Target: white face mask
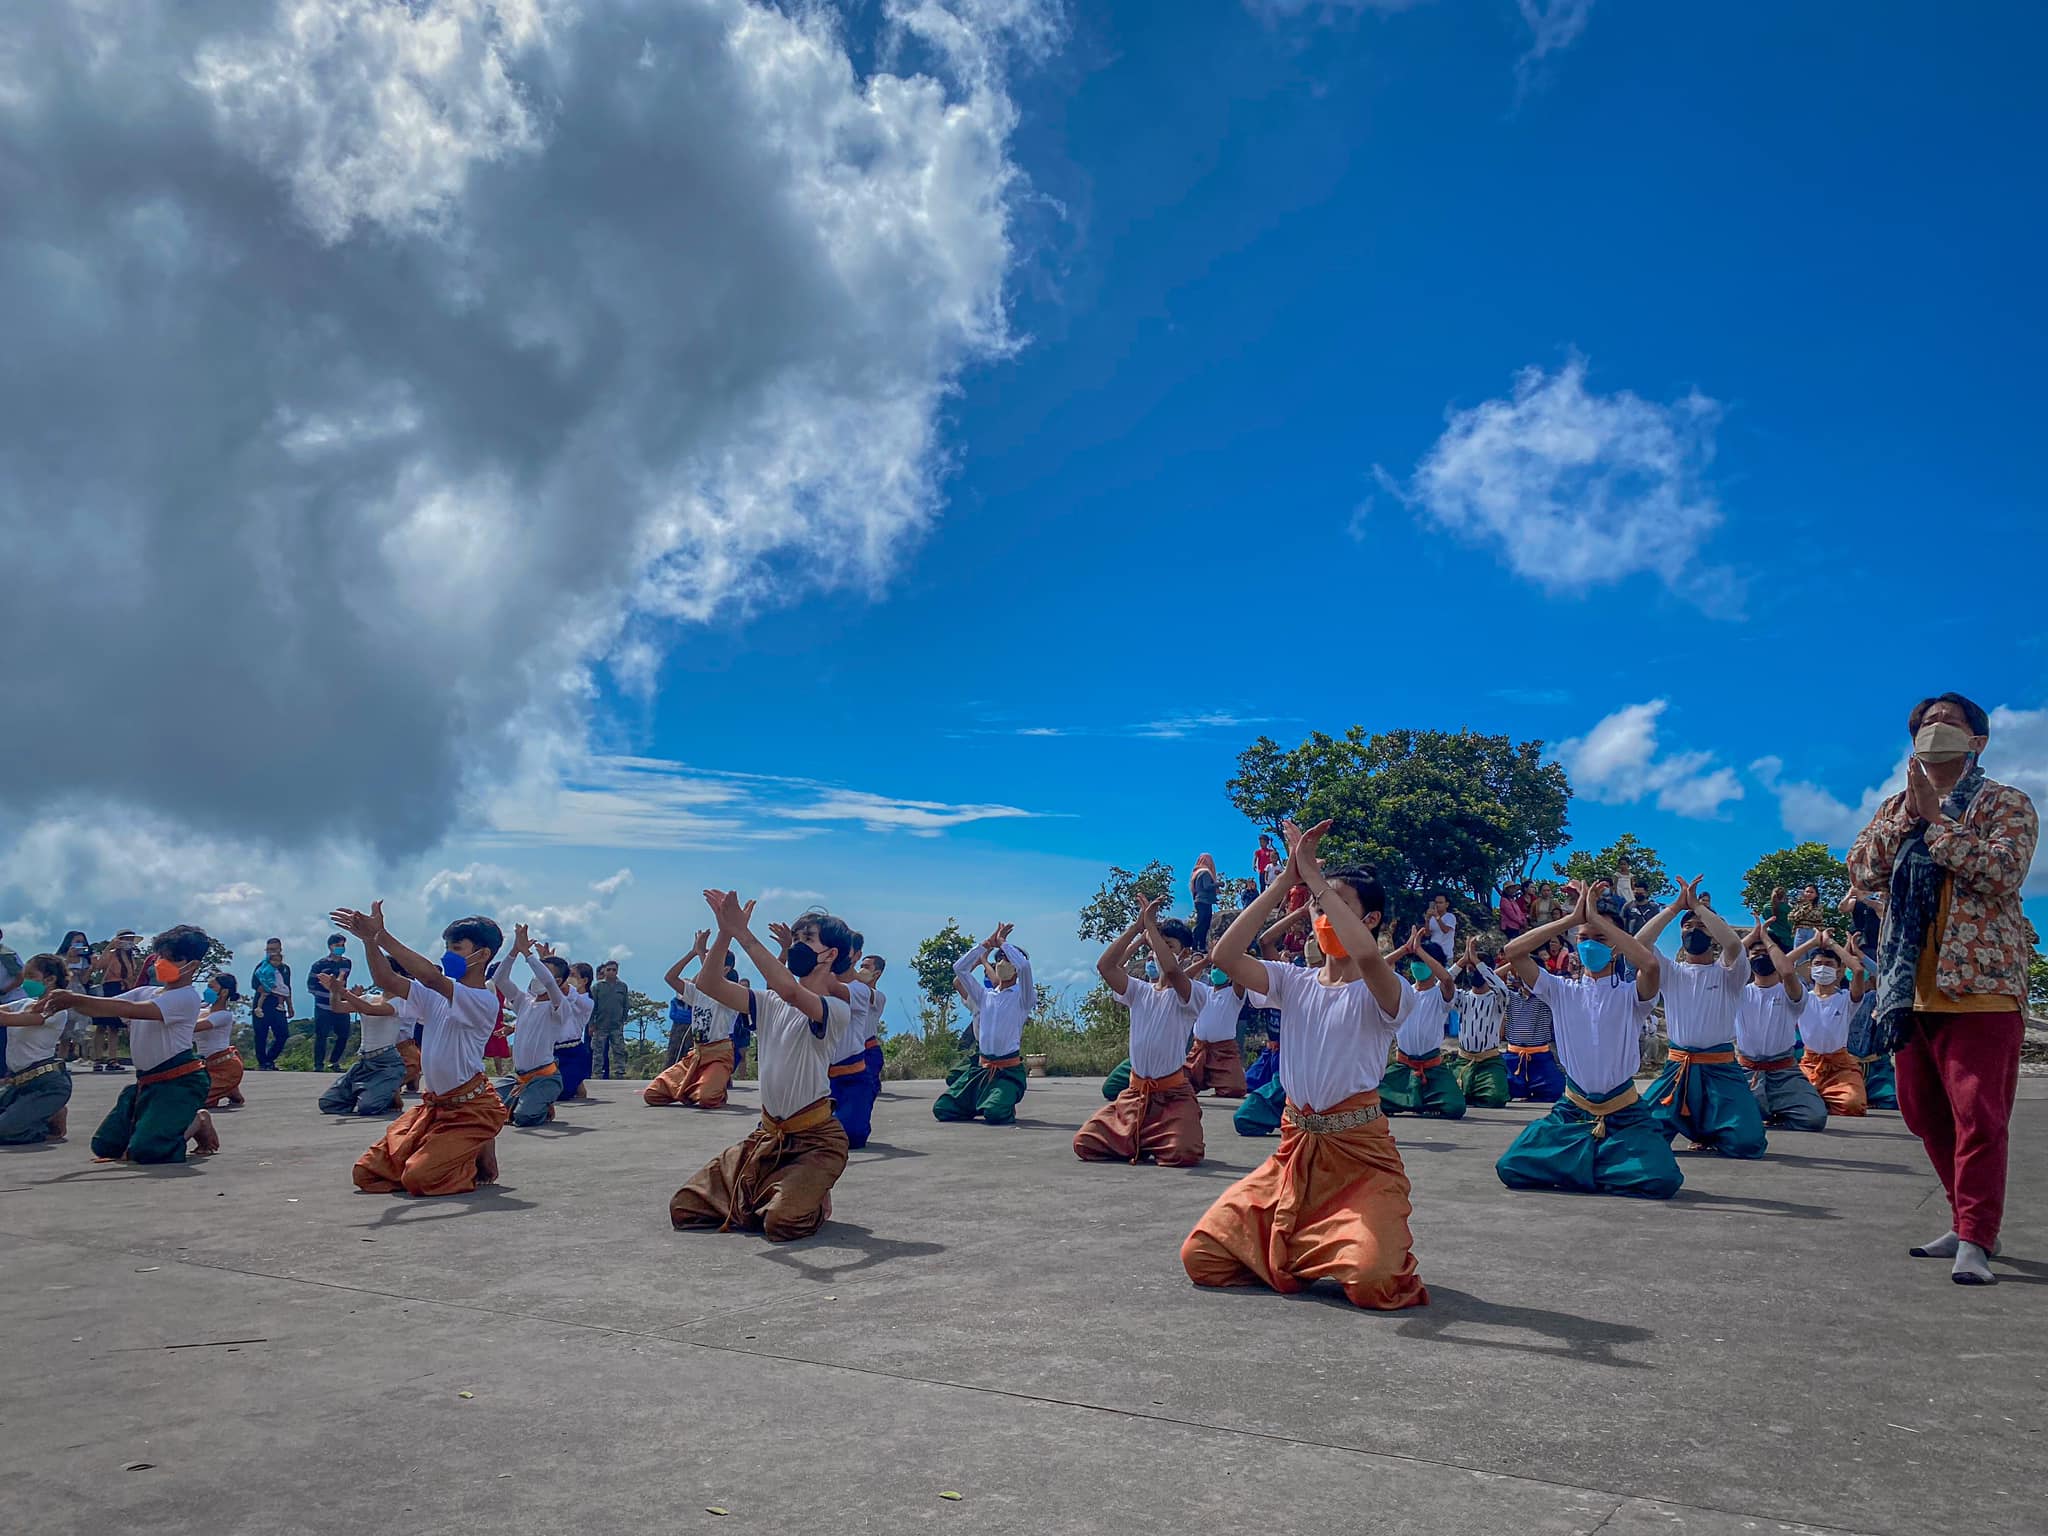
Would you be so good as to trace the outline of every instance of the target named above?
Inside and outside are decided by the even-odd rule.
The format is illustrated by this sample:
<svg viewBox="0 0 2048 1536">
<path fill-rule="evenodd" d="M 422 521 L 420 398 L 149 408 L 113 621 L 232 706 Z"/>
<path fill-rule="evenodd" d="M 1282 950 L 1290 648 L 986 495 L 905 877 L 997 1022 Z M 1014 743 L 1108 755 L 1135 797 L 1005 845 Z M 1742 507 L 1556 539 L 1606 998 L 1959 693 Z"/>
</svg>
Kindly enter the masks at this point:
<svg viewBox="0 0 2048 1536">
<path fill-rule="evenodd" d="M 1935 762 L 1950 762 L 1970 755 L 1973 750 L 1971 733 L 1964 728 L 1945 723 L 1931 723 L 1922 726 L 1915 737 L 1914 755 L 1924 761 Z"/>
<path fill-rule="evenodd" d="M 1812 976 L 1815 983 L 1821 985 L 1834 985 L 1840 978 L 1839 968 L 1829 965 L 1817 964 L 1812 967 Z"/>
</svg>

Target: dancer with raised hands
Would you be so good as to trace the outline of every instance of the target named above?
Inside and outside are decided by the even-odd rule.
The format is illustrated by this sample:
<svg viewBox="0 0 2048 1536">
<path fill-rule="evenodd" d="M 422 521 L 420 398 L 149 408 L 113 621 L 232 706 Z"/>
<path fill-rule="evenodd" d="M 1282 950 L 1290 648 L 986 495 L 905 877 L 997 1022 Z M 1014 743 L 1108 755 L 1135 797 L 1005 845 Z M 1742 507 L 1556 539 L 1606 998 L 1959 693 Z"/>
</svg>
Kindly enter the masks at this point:
<svg viewBox="0 0 2048 1536">
<path fill-rule="evenodd" d="M 1114 1000 L 1129 1013 L 1129 1084 L 1080 1128 L 1072 1141 L 1076 1155 L 1086 1161 L 1156 1162 L 1163 1166 L 1190 1166 L 1203 1160 L 1204 1148 L 1201 1114 L 1185 1070 L 1190 1032 L 1199 1014 L 1193 985 L 1180 967 L 1193 942 L 1192 929 L 1175 919 L 1158 920 L 1159 898 L 1139 898 L 1137 918 L 1102 952 L 1097 969 Z M 1129 955 L 1141 936 L 1154 960 L 1158 979 L 1144 982 L 1128 974 Z"/>
<path fill-rule="evenodd" d="M 1264 993 L 1284 1013 L 1286 1042 L 1279 1069 L 1286 1100 L 1279 1147 L 1259 1167 L 1225 1191 L 1182 1244 L 1181 1260 L 1193 1283 L 1205 1286 L 1263 1285 L 1290 1294 L 1320 1279 L 1336 1280 L 1355 1306 L 1390 1310 L 1426 1304 L 1429 1296 L 1417 1273 L 1409 1225 L 1410 1184 L 1379 1100 L 1378 1086 L 1398 1024 L 1414 1006 L 1414 995 L 1381 955 L 1376 935 L 1386 916 L 1387 893 L 1372 870 L 1325 872 L 1316 852 L 1331 823 L 1324 822 L 1303 833 L 1288 824 L 1289 866 L 1235 920 L 1212 951 L 1212 962 L 1249 991 Z M 1254 959 L 1249 947 L 1298 879 L 1308 887 L 1315 939 L 1325 958 L 1320 971 Z"/>
<path fill-rule="evenodd" d="M 942 1121 L 967 1121 L 978 1117 L 991 1126 L 1012 1123 L 1027 1082 L 1021 1054 L 1023 1026 L 1037 1003 L 1029 955 L 1009 938 L 1014 924 L 1002 923 L 976 948 L 961 956 L 954 964 L 955 986 L 974 1020 L 975 1050 L 952 1074 L 933 1106 L 934 1117 Z M 976 972 L 986 962 L 993 982 L 985 984 Z"/>
<path fill-rule="evenodd" d="M 1513 1088 L 1501 1054 L 1502 1028 L 1511 994 L 1486 958 L 1480 954 L 1476 938 L 1468 937 L 1457 976 L 1456 1006 L 1460 1024 L 1452 1073 L 1468 1107 L 1503 1108 L 1511 1102 Z"/>
<path fill-rule="evenodd" d="M 671 1223 L 679 1230 L 758 1230 L 772 1242 L 811 1236 L 831 1215 L 830 1192 L 848 1162 L 848 1135 L 834 1113 L 830 1089 L 828 1038 L 847 1027 L 850 1004 L 833 994 L 836 980 L 851 969 L 852 932 L 840 918 L 820 914 L 815 919 L 816 939 L 793 938 L 786 962 L 751 932 L 745 907 L 733 892 L 708 890 L 703 894 L 717 924 L 718 939 L 695 983 L 701 993 L 736 1013 L 750 1012 L 757 1021 L 761 1122 L 750 1134 L 699 1170 L 670 1200 Z M 721 975 L 725 951 L 736 942 L 750 957 L 767 986 L 760 994 Z"/>
<path fill-rule="evenodd" d="M 1450 1010 L 1457 991 L 1436 938 L 1424 938 L 1425 929 L 1418 926 L 1403 947 L 1387 957 L 1390 964 L 1404 970 L 1415 991 L 1414 1003 L 1403 1019 L 1397 1036 L 1395 1056 L 1379 1087 L 1385 1111 L 1457 1119 L 1467 1112 L 1464 1094 L 1443 1053 Z"/>
<path fill-rule="evenodd" d="M 720 1108 L 725 1104 L 736 1065 L 732 1031 L 741 1013 L 718 1001 L 682 975 L 686 967 L 698 959 L 704 962 L 699 981 L 705 972 L 716 973 L 731 985 L 738 986 L 738 973 L 730 957 L 730 939 L 722 937 L 714 953 L 711 930 L 698 931 L 691 950 L 671 967 L 665 978 L 678 1005 L 687 1010 L 687 1049 L 643 1090 L 644 1101 L 651 1106 L 683 1105 L 702 1108 Z M 752 902 L 742 907 L 742 918 L 751 922 Z"/>
<path fill-rule="evenodd" d="M 1647 1093 L 1653 1122 L 1669 1143 L 1683 1133 L 1694 1145 L 1728 1157 L 1747 1159 L 1762 1156 L 1768 1144 L 1763 1118 L 1744 1072 L 1736 1065 L 1736 1018 L 1746 986 L 1746 957 L 1740 937 L 1698 894 L 1701 876 L 1678 882 L 1678 895 L 1637 932 L 1638 941 L 1651 947 L 1675 917 L 1682 923 L 1678 956 L 1664 967 L 1661 980 L 1668 1045 L 1668 1063 Z"/>
<path fill-rule="evenodd" d="M 1589 887 L 1581 885 L 1571 913 L 1523 933 L 1503 949 L 1521 982 L 1550 1006 L 1556 1052 L 1565 1074 L 1563 1096 L 1544 1119 L 1528 1125 L 1496 1162 L 1501 1182 L 1514 1189 L 1548 1188 L 1667 1199 L 1683 1185 L 1683 1174 L 1633 1083 L 1641 1058 L 1641 1039 L 1662 981 L 1661 957 L 1600 910 Z M 1576 929 L 1581 978 L 1571 981 L 1545 970 L 1533 957 L 1540 948 Z M 1622 957 L 1637 969 L 1632 983 L 1619 973 Z"/>
</svg>

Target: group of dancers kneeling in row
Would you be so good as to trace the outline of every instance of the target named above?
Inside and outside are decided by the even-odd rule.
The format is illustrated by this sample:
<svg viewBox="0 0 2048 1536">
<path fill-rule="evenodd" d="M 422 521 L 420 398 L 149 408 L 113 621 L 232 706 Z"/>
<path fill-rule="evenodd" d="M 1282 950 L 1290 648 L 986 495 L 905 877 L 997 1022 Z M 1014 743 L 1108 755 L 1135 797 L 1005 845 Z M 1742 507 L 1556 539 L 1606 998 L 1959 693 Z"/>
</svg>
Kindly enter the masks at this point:
<svg viewBox="0 0 2048 1536">
<path fill-rule="evenodd" d="M 1394 1309 L 1427 1302 L 1411 1248 L 1409 1183 L 1385 1116 L 1390 1109 L 1453 1115 L 1514 1093 L 1557 1100 L 1498 1160 L 1506 1184 L 1667 1198 L 1684 1182 L 1669 1143 L 1679 1134 L 1734 1157 L 1762 1153 L 1766 1123 L 1809 1130 L 1862 1107 L 1861 1067 L 1848 1052 L 1844 960 L 1863 973 L 1862 956 L 1819 937 L 1788 956 L 1761 926 L 1739 935 L 1698 898 L 1696 881 L 1641 935 L 1628 935 L 1579 890 L 1573 911 L 1508 943 L 1495 973 L 1468 947 L 1465 990 L 1420 935 L 1383 954 L 1386 891 L 1371 871 L 1325 871 L 1316 852 L 1328 825 L 1289 831 L 1288 869 L 1241 912 L 1206 957 L 1206 980 L 1189 977 L 1193 934 L 1149 902 L 1100 960 L 1101 975 L 1130 1017 L 1129 1069 L 1073 1141 L 1082 1159 L 1186 1165 L 1203 1156 L 1198 1088 L 1245 1095 L 1238 1128 L 1281 1131 L 1276 1151 L 1218 1198 L 1180 1248 L 1189 1278 L 1204 1286 L 1263 1284 L 1285 1293 L 1330 1278 L 1359 1306 Z M 677 1229 L 758 1230 L 776 1241 L 808 1236 L 825 1221 L 850 1148 L 866 1143 L 881 1078 L 879 961 L 840 917 L 816 912 L 756 936 L 752 906 L 728 891 L 705 892 L 714 922 L 668 976 L 696 1042 L 645 1091 L 649 1104 L 722 1105 L 734 1066 L 733 1025 L 748 1019 L 758 1044 L 760 1123 L 676 1190 L 668 1209 Z M 400 944 L 375 905 L 332 915 L 364 944 L 379 995 L 335 988 L 335 1006 L 364 1016 L 364 1054 L 381 1060 L 416 1032 L 421 1096 L 353 1166 L 358 1189 L 426 1196 L 465 1192 L 497 1178 L 496 1136 L 505 1123 L 543 1124 L 563 1086 L 554 1047 L 581 1027 L 567 967 L 519 927 L 501 965 L 501 928 L 480 915 L 449 924 L 438 963 Z M 205 1106 L 219 1096 L 199 1034 L 227 1012 L 217 986 L 193 988 L 209 939 L 184 926 L 159 935 L 152 948 L 157 984 L 104 1000 L 66 991 L 60 961 L 37 956 L 27 1003 L 7 1015 L 10 1079 L 2 1126 L 45 1074 L 16 1070 L 16 1038 L 34 1051 L 65 1009 L 128 1024 L 138 1073 L 93 1139 L 97 1157 L 159 1163 L 218 1148 Z M 956 985 L 974 1018 L 974 1047 L 933 1105 L 940 1121 L 1011 1122 L 1027 1084 L 1020 1044 L 1035 998 L 1029 958 L 1004 924 L 955 964 Z M 1306 885 L 1320 969 L 1256 958 L 1290 917 L 1268 926 L 1294 882 Z M 1235 1045 L 1236 1016 L 1245 1003 L 1278 1013 L 1281 1045 L 1247 1079 Z M 1552 1038 L 1519 1046 L 1509 1073 L 1491 1042 L 1516 997 L 1546 1005 Z M 1653 1002 L 1662 995 L 1672 1060 L 1644 1101 L 1633 1083 Z M 486 1045 L 508 1008 L 517 1016 L 512 1077 L 495 1084 L 482 1070 Z M 1568 981 L 1531 958 L 1553 938 L 1576 931 L 1583 976 Z M 1665 963 L 1653 941 L 1674 917 L 1685 925 L 1677 962 Z M 1445 1024 L 1454 999 L 1461 1005 L 1460 1062 L 1445 1061 Z M 733 950 L 747 954 L 765 986 L 739 981 Z M 1151 952 L 1150 974 L 1132 974 L 1139 942 Z M 537 990 L 519 984 L 512 962 L 524 956 Z"/>
</svg>

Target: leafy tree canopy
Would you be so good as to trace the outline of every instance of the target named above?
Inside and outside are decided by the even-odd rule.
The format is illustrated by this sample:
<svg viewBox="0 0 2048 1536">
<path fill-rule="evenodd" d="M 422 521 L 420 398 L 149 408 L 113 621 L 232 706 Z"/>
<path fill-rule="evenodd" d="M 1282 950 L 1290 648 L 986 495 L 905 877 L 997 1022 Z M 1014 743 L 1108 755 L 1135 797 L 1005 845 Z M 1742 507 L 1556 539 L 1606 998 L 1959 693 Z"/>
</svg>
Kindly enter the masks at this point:
<svg viewBox="0 0 2048 1536">
<path fill-rule="evenodd" d="M 1850 881 L 1846 864 L 1832 853 L 1824 842 L 1810 841 L 1766 854 L 1746 873 L 1742 893 L 1744 908 L 1749 913 L 1765 913 L 1773 890 L 1783 888 L 1788 902 L 1797 905 L 1801 888 L 1809 883 L 1817 885 L 1823 909 L 1833 918 L 1840 900 L 1847 892 Z"/>
<path fill-rule="evenodd" d="M 949 917 L 943 929 L 920 942 L 911 962 L 921 994 L 937 1004 L 955 996 L 953 967 L 958 958 L 974 949 L 980 940 L 962 932 L 955 919 Z"/>
<path fill-rule="evenodd" d="M 1162 913 L 1172 910 L 1176 887 L 1175 868 L 1155 860 L 1136 872 L 1113 865 L 1093 898 L 1080 910 L 1077 930 L 1080 940 L 1106 944 L 1118 936 L 1136 918 L 1139 896 L 1162 899 Z"/>
<path fill-rule="evenodd" d="M 1637 889 L 1653 897 L 1661 896 L 1674 889 L 1673 884 L 1656 850 L 1641 842 L 1631 834 L 1625 834 L 1613 843 L 1598 851 L 1576 850 L 1560 865 L 1552 865 L 1556 871 L 1570 879 L 1588 881 L 1599 878 L 1612 879 L 1618 867 L 1627 866 Z"/>
</svg>

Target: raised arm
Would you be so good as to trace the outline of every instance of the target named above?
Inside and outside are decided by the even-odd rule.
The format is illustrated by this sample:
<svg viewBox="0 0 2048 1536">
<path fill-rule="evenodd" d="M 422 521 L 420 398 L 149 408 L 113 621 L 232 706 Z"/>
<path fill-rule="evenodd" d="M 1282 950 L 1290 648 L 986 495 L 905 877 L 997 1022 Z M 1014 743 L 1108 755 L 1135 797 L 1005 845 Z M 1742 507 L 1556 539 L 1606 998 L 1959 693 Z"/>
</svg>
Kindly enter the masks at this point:
<svg viewBox="0 0 2048 1536">
<path fill-rule="evenodd" d="M 1333 824 L 1327 820 L 1293 837 L 1291 854 L 1296 868 L 1325 917 L 1333 927 L 1345 952 L 1360 968 L 1363 980 L 1383 1013 L 1392 1018 L 1399 1014 L 1404 984 L 1381 953 L 1377 939 L 1368 924 L 1344 902 L 1330 899 L 1330 889 L 1317 853 L 1321 839 Z"/>
<path fill-rule="evenodd" d="M 685 968 L 694 961 L 708 955 L 711 936 L 710 930 L 701 930 L 696 933 L 692 948 L 687 954 L 676 961 L 665 975 L 664 982 L 673 993 L 680 996 L 683 990 Z M 719 970 L 723 972 L 722 956 Z"/>
<path fill-rule="evenodd" d="M 329 989 L 329 1012 L 350 1013 L 374 1017 L 396 1017 L 397 1010 L 391 1003 L 369 997 L 366 991 L 361 988 L 336 987 Z"/>
<path fill-rule="evenodd" d="M 1133 920 L 1121 934 L 1107 945 L 1096 963 L 1098 974 L 1114 996 L 1121 997 L 1130 980 L 1127 970 L 1128 959 L 1142 928 L 1142 917 Z"/>
<path fill-rule="evenodd" d="M 1035 984 L 1029 955 L 1010 940 L 1013 924 L 1005 923 L 1002 928 L 1002 948 L 1017 971 L 1016 989 L 1020 996 L 1024 1012 L 1028 1015 L 1035 1010 L 1036 1000 Z"/>
<path fill-rule="evenodd" d="M 749 989 L 725 976 L 726 962 L 733 937 L 721 925 L 718 929 L 694 984 L 697 991 L 710 1000 L 739 1014 L 746 1013 L 751 999 Z M 754 905 L 750 902 L 740 909 L 742 918 L 750 918 Z M 721 893 L 706 892 L 707 901 Z M 715 902 L 712 908 L 715 916 L 717 909 Z"/>
<path fill-rule="evenodd" d="M 1646 1002 L 1655 1000 L 1661 988 L 1661 957 L 1658 951 L 1641 943 L 1638 937 L 1627 933 L 1626 929 L 1601 912 L 1595 904 L 1588 907 L 1587 924 L 1598 938 L 1629 960 L 1636 968 L 1636 988 L 1639 999 Z"/>
<path fill-rule="evenodd" d="M 1455 1001 L 1456 987 L 1453 975 L 1411 936 L 1409 948 L 1413 956 L 1425 964 L 1439 984 L 1441 993 L 1446 1001 Z"/>
<path fill-rule="evenodd" d="M 1682 879 L 1679 883 L 1681 893 L 1641 927 L 1635 936 L 1645 945 L 1654 948 L 1661 934 L 1679 914 L 1687 908 L 1688 887 Z"/>
<path fill-rule="evenodd" d="M 1167 950 L 1157 926 L 1156 916 L 1160 901 L 1140 898 L 1139 919 L 1143 925 L 1147 944 L 1159 968 L 1160 978 L 1168 984 L 1184 1004 L 1191 999 L 1192 989 L 1188 979 L 1179 967 L 1178 961 Z"/>
<path fill-rule="evenodd" d="M 1761 940 L 1779 978 L 1784 987 L 1787 999 L 1796 1005 L 1803 1001 L 1804 993 L 1795 967 L 1770 934 L 1767 922 L 1763 917 L 1757 916 L 1756 934 Z"/>
<path fill-rule="evenodd" d="M 1265 992 L 1271 982 L 1264 962 L 1249 954 L 1255 939 L 1263 950 L 1265 942 L 1297 919 L 1296 913 L 1262 931 L 1261 926 L 1284 901 L 1291 881 L 1288 877 L 1293 867 L 1291 857 L 1249 904 L 1245 905 L 1220 937 L 1212 940 L 1210 959 L 1213 966 L 1224 971 L 1235 985 L 1247 991 Z"/>
<path fill-rule="evenodd" d="M 1256 946 L 1260 956 L 1268 955 L 1270 944 L 1277 943 L 1278 937 L 1287 930 L 1309 919 L 1309 910 L 1305 905 L 1289 912 L 1258 935 Z"/>
<path fill-rule="evenodd" d="M 1591 901 L 1589 888 L 1578 887 L 1577 902 L 1572 909 L 1551 922 L 1526 930 L 1507 944 L 1502 951 L 1502 958 L 1508 960 L 1525 986 L 1534 988 L 1543 972 L 1532 956 L 1555 938 L 1561 937 L 1585 920 L 1585 913 Z"/>
<path fill-rule="evenodd" d="M 367 913 L 349 909 L 337 909 L 330 914 L 330 920 L 362 941 L 373 980 L 380 991 L 389 996 L 409 997 L 414 980 L 452 1000 L 453 984 L 436 963 L 432 963 L 397 944 L 385 930 L 381 903 L 378 899 Z M 409 978 L 393 967 L 387 955 L 415 973 Z"/>
<path fill-rule="evenodd" d="M 822 1032 L 828 1015 L 825 998 L 807 988 L 788 968 L 784 961 L 752 932 L 743 909 L 735 893 L 706 891 L 706 896 L 722 933 L 738 944 L 760 970 L 765 985 L 778 997 L 798 1010 L 812 1025 L 814 1032 Z"/>
</svg>

